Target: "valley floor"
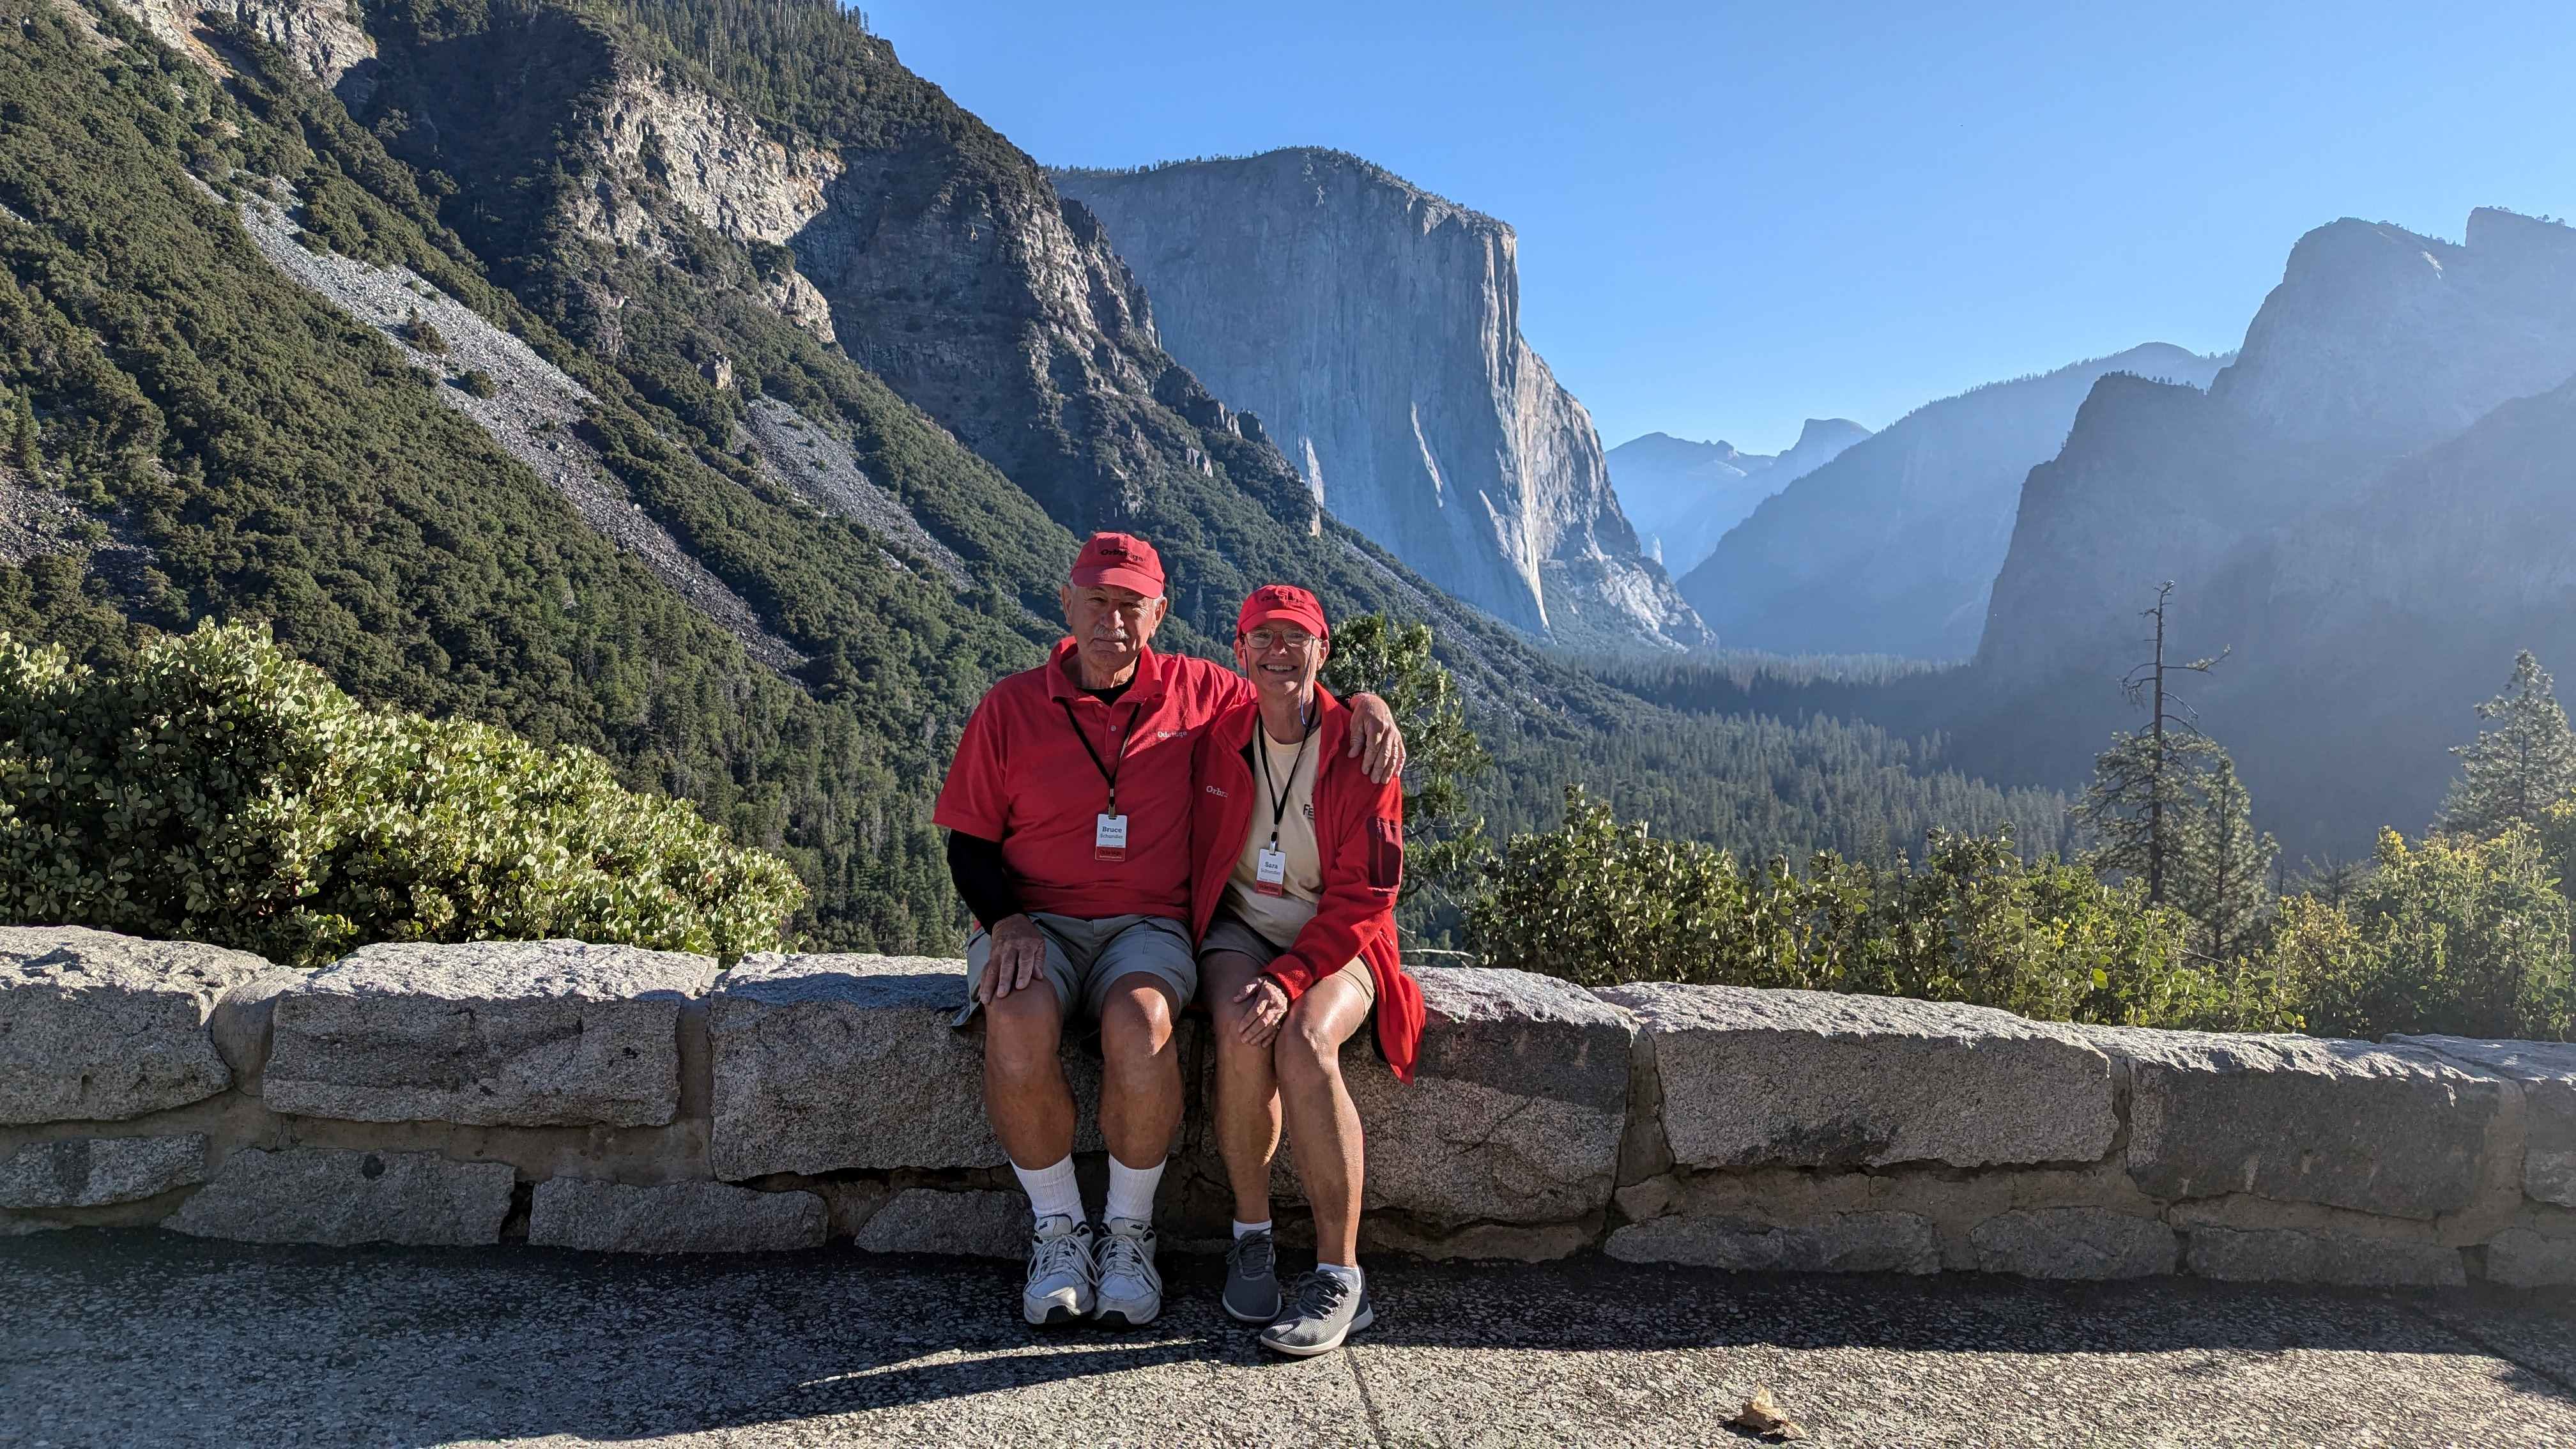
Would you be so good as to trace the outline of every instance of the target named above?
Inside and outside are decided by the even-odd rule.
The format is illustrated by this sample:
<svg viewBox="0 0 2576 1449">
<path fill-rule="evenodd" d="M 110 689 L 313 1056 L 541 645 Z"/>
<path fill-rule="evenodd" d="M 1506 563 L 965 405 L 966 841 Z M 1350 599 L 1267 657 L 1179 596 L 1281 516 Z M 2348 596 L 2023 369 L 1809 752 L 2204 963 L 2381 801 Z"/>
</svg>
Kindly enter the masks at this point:
<svg viewBox="0 0 2576 1449">
<path fill-rule="evenodd" d="M 1993 1278 L 1771 1277 L 1640 1269 L 1598 1260 L 1532 1267 L 1381 1262 L 1371 1281 L 1381 1321 L 1350 1353 L 1274 1364 L 1215 1309 L 1216 1260 L 1165 1255 L 1171 1310 L 1147 1331 L 1037 1335 L 1015 1321 L 1017 1265 L 937 1259 L 871 1260 L 842 1251 L 729 1259 L 619 1259 L 541 1250 L 266 1249 L 85 1229 L 0 1244 L 0 1445 L 411 1443 L 624 1440 L 741 1446 L 1027 1442 L 1640 1444 L 1730 1442 L 1720 1423 L 1760 1384 L 1822 1444 L 2576 1443 L 2576 1321 L 2564 1296 L 2293 1290 L 2187 1281 L 2068 1286 Z"/>
</svg>

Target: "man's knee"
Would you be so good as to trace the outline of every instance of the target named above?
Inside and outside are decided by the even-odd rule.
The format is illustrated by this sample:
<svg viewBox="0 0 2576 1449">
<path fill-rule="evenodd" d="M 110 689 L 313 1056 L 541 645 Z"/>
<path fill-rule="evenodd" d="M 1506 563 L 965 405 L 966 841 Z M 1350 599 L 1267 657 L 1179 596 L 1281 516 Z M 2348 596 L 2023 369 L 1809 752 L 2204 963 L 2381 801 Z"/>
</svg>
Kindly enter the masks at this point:
<svg viewBox="0 0 2576 1449">
<path fill-rule="evenodd" d="M 1041 984 L 994 1000 L 986 1005 L 985 1051 L 988 1068 L 1014 1078 L 1059 1070 L 1058 1055 L 1062 1026 L 1062 1010 L 1052 993 Z"/>
<path fill-rule="evenodd" d="M 1101 1039 L 1104 1057 L 1113 1061 L 1146 1059 L 1162 1054 L 1173 1038 L 1175 1012 L 1172 997 L 1163 987 L 1142 976 L 1113 984 L 1103 1002 L 1101 1014 Z"/>
</svg>

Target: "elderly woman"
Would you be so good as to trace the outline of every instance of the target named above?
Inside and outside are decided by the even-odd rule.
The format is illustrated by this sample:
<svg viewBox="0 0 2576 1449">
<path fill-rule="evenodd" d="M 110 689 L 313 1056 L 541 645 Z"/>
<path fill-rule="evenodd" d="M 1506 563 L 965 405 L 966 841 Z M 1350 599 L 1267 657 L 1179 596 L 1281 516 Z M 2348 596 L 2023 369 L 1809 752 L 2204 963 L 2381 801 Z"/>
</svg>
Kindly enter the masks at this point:
<svg viewBox="0 0 2576 1449">
<path fill-rule="evenodd" d="M 1215 1121 L 1236 1204 L 1223 1307 L 1235 1319 L 1267 1324 L 1259 1338 L 1268 1349 L 1301 1357 L 1329 1352 L 1374 1319 L 1355 1251 L 1364 1180 L 1362 1126 L 1341 1072 L 1341 1047 L 1374 1015 L 1378 1048 L 1398 1078 L 1410 1082 L 1424 1015 L 1419 989 L 1400 967 L 1393 913 L 1403 868 L 1401 780 L 1373 783 L 1339 749 L 1351 724 L 1348 710 L 1317 682 L 1330 647 L 1320 602 L 1304 589 L 1271 584 L 1254 592 L 1240 609 L 1234 650 L 1256 698 L 1216 718 L 1195 743 L 1194 887 L 1203 998 L 1213 1018 L 1218 1060 Z M 1276 1278 L 1269 1187 L 1283 1116 L 1315 1227 L 1317 1265 L 1283 1297 Z"/>
</svg>

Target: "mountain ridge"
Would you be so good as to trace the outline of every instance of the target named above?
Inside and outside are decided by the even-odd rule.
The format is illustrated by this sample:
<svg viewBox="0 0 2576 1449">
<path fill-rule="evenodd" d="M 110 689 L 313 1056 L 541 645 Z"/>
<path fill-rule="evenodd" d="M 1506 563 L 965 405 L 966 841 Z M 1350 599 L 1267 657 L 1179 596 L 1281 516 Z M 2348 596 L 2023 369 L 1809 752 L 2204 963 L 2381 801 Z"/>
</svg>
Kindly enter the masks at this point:
<svg viewBox="0 0 2576 1449">
<path fill-rule="evenodd" d="M 1787 653 L 1890 653 L 1926 658 L 1965 658 L 1976 650 L 1988 610 L 1988 592 L 2007 554 L 2025 475 L 2062 446 L 2088 389 L 2104 375 L 2150 371 L 2205 383 L 2220 363 L 2165 343 L 2149 343 L 2042 373 L 1987 384 L 1924 404 L 1760 502 L 1681 580 L 1684 593 L 1730 644 Z"/>
<path fill-rule="evenodd" d="M 1848 419 L 1807 418 L 1793 447 L 1777 455 L 1746 454 L 1727 441 L 1694 442 L 1658 432 L 1642 435 L 1608 451 L 1613 483 L 1648 555 L 1664 565 L 1678 581 L 1707 557 L 1725 531 L 1741 521 L 1760 501 L 1826 463 L 1869 434 L 1869 430 Z"/>
</svg>

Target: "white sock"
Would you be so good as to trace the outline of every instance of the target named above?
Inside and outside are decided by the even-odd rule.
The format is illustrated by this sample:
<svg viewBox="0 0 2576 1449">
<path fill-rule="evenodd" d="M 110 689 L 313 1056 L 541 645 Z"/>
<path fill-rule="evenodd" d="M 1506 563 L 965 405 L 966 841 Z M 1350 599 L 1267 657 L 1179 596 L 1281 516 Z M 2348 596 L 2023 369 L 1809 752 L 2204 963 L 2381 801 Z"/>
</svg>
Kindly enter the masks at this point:
<svg viewBox="0 0 2576 1449">
<path fill-rule="evenodd" d="M 1341 1279 L 1354 1292 L 1361 1290 L 1364 1285 L 1364 1280 L 1361 1270 L 1355 1265 L 1330 1264 L 1319 1261 L 1316 1268 L 1319 1272 L 1331 1274 Z"/>
<path fill-rule="evenodd" d="M 1109 1161 L 1109 1179 L 1104 1219 L 1122 1218 L 1139 1222 L 1151 1222 L 1155 1195 L 1167 1161 L 1159 1160 L 1149 1168 L 1134 1168 L 1121 1163 L 1112 1154 Z"/>
<path fill-rule="evenodd" d="M 1034 1217 L 1041 1219 L 1055 1215 L 1070 1216 L 1077 1224 L 1084 1220 L 1084 1209 L 1072 1157 L 1068 1156 L 1049 1167 L 1032 1170 L 1013 1164 L 1013 1169 L 1031 1201 Z"/>
<path fill-rule="evenodd" d="M 1256 1223 L 1249 1223 L 1238 1220 L 1232 1221 L 1233 1237 L 1238 1240 L 1254 1232 L 1269 1232 L 1273 1225 L 1271 1220 L 1266 1219 Z"/>
</svg>

